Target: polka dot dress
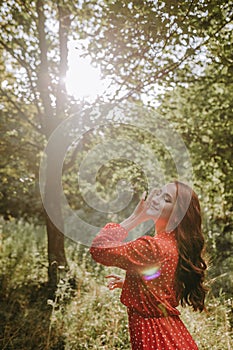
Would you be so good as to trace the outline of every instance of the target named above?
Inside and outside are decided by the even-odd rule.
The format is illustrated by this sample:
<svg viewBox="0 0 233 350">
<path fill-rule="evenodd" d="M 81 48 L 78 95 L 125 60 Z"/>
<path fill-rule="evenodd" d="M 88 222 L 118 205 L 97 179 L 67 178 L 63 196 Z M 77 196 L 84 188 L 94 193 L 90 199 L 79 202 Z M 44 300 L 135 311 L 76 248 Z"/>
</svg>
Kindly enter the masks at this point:
<svg viewBox="0 0 233 350">
<path fill-rule="evenodd" d="M 127 235 L 127 231 L 118 224 L 112 223 L 108 223 L 100 232 L 93 241 L 90 252 L 94 260 L 106 266 L 115 266 L 123 269 L 127 272 L 121 295 L 121 301 L 127 308 L 128 314 L 131 345 L 133 350 L 197 350 L 198 348 L 190 334 L 179 317 L 179 311 L 175 308 L 179 305 L 175 294 L 174 283 L 175 273 L 178 261 L 178 252 L 174 233 L 162 233 L 158 234 L 154 237 L 144 236 L 128 243 L 123 242 Z"/>
</svg>

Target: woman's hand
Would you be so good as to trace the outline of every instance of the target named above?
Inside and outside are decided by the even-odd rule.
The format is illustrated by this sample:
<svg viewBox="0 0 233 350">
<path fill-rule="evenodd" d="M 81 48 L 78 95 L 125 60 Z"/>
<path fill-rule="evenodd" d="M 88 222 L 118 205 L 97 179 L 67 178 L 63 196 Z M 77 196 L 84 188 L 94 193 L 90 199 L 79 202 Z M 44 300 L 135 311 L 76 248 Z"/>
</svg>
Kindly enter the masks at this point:
<svg viewBox="0 0 233 350">
<path fill-rule="evenodd" d="M 130 216 L 122 222 L 121 221 L 121 226 L 125 228 L 128 232 L 129 231 L 141 223 L 151 219 L 151 217 L 147 214 L 147 210 L 149 207 L 152 199 L 156 190 L 157 189 L 153 189 L 149 195 L 147 199 L 146 198 L 146 190 L 143 194 L 140 201 L 139 202 L 134 211 Z"/>
<path fill-rule="evenodd" d="M 136 217 L 134 218 L 141 216 L 145 211 L 147 206 L 146 197 L 147 193 L 148 192 L 144 191 L 140 200 L 138 204 L 132 214 L 132 217 Z"/>
<path fill-rule="evenodd" d="M 108 290 L 113 290 L 117 288 L 122 288 L 124 283 L 124 278 L 123 278 L 120 276 L 113 274 L 109 274 L 111 275 L 107 275 L 106 278 L 110 278 L 112 279 L 108 282 L 107 287 L 110 289 Z"/>
</svg>

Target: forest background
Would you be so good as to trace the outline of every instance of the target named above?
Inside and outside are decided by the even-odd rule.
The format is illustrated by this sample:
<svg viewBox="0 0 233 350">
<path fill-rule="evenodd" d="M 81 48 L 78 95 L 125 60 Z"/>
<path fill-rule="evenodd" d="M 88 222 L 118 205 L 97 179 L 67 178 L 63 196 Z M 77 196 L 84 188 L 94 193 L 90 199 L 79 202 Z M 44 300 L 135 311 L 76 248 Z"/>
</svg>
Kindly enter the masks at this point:
<svg viewBox="0 0 233 350">
<path fill-rule="evenodd" d="M 206 314 L 195 314 L 189 309 L 182 310 L 182 317 L 201 349 L 232 349 L 232 289 L 233 246 L 232 225 L 232 142 L 233 100 L 233 7 L 231 1 L 210 0 L 154 1 L 99 1 L 43 0 L 29 1 L 0 1 L 1 31 L 0 43 L 1 97 L 0 105 L 1 123 L 1 195 L 0 209 L 1 221 L 0 252 L 1 257 L 0 288 L 0 349 L 129 349 L 126 310 L 119 302 L 119 291 L 107 291 L 105 276 L 114 269 L 100 267 L 91 260 L 88 253 L 89 232 L 86 227 L 100 227 L 108 221 L 122 219 L 131 212 L 143 191 L 150 189 L 151 182 L 156 186 L 179 176 L 191 180 L 201 202 L 203 217 L 203 231 L 206 238 L 206 254 L 209 264 L 207 279 L 209 289 Z M 85 96 L 76 98 L 67 92 L 68 49 L 71 42 L 76 44 L 77 60 L 80 55 L 100 69 L 107 88 L 91 99 Z M 124 207 L 114 211 L 111 206 L 119 193 L 126 193 L 130 199 Z M 62 125 L 59 142 L 50 142 Z M 68 216 L 63 193 L 74 216 Z M 86 76 L 90 87 L 94 82 Z M 81 76 L 73 76 L 78 81 Z"/>
</svg>

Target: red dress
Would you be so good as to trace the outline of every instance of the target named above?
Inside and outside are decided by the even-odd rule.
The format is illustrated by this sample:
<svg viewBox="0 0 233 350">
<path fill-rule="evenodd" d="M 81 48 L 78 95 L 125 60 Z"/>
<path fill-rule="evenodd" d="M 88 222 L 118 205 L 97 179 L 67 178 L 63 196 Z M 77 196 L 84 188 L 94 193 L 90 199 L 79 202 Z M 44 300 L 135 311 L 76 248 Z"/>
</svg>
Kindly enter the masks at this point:
<svg viewBox="0 0 233 350">
<path fill-rule="evenodd" d="M 126 276 L 121 295 L 121 302 L 127 306 L 128 314 L 131 345 L 133 350 L 198 350 L 197 346 L 190 334 L 179 317 L 179 312 L 176 308 L 179 303 L 176 298 L 174 286 L 175 273 L 178 261 L 178 252 L 174 233 L 159 233 L 155 237 L 145 236 L 124 244 L 123 240 L 127 237 L 127 231 L 118 224 L 112 223 L 108 223 L 100 232 L 93 241 L 90 252 L 94 260 L 106 266 L 115 266 L 126 270 Z"/>
</svg>

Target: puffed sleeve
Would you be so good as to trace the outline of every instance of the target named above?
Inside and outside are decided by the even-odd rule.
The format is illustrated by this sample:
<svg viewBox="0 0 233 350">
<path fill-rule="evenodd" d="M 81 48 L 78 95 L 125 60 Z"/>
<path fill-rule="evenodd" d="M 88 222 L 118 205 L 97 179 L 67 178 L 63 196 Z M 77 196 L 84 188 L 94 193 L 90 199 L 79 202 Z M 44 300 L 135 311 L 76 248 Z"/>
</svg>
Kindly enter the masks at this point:
<svg viewBox="0 0 233 350">
<path fill-rule="evenodd" d="M 146 265 L 150 265 L 155 263 L 159 256 L 159 248 L 155 241 L 152 237 L 146 236 L 141 237 L 131 242 L 125 243 L 123 241 L 127 236 L 127 231 L 122 227 L 118 224 L 113 223 L 109 223 L 103 228 L 95 238 L 92 243 L 90 250 L 90 252 L 94 260 L 97 262 L 107 266 L 115 266 L 121 268 L 125 270 L 137 270 Z"/>
</svg>

